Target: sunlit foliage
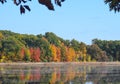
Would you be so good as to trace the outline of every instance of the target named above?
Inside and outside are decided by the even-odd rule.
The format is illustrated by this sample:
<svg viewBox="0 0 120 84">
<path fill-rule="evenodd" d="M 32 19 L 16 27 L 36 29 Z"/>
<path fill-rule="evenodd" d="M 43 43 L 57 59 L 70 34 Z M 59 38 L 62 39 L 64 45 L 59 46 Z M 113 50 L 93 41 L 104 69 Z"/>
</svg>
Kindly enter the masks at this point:
<svg viewBox="0 0 120 84">
<path fill-rule="evenodd" d="M 53 33 L 51 32 L 46 32 L 46 34 L 44 35 L 38 34 L 40 35 L 34 35 L 20 34 L 9 31 L 4 31 L 0 30 L 0 62 L 19 62 L 17 61 L 24 62 L 82 62 L 101 61 L 120 61 L 120 41 L 110 41 L 94 39 L 92 42 L 92 45 L 86 45 L 85 43 L 81 42 L 78 41 L 74 39 L 70 41 L 71 40 L 65 40 L 59 37 Z"/>
</svg>

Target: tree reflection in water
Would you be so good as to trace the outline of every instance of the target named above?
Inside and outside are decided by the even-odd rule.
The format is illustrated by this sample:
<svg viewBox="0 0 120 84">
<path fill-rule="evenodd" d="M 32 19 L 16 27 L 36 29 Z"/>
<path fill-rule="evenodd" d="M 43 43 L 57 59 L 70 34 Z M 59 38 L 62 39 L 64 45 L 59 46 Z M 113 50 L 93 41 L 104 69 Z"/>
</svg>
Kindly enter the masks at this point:
<svg viewBox="0 0 120 84">
<path fill-rule="evenodd" d="M 0 69 L 0 84 L 120 84 L 120 70 L 119 66 L 88 66 L 84 66 L 77 64 L 66 64 L 56 65 L 52 64 L 54 65 L 49 65 L 43 66 L 45 65 L 29 66 L 1 66 Z"/>
</svg>

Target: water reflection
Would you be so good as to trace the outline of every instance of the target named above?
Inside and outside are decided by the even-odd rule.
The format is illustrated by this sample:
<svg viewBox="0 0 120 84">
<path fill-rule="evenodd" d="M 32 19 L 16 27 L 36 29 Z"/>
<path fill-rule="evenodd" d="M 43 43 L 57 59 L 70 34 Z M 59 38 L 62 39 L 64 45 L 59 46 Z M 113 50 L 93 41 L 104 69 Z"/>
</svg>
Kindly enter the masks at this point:
<svg viewBox="0 0 120 84">
<path fill-rule="evenodd" d="M 118 66 L 90 66 L 74 65 L 66 64 L 56 65 L 52 64 L 54 65 L 46 65 L 28 66 L 1 66 L 0 69 L 0 84 L 120 84 L 120 67 Z"/>
</svg>

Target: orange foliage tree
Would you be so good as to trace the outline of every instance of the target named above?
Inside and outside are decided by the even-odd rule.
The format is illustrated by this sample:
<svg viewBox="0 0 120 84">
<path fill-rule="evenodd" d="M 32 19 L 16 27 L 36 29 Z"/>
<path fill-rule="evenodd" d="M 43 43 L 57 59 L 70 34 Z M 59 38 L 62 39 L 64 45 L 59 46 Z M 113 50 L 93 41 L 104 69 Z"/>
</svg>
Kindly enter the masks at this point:
<svg viewBox="0 0 120 84">
<path fill-rule="evenodd" d="M 61 60 L 61 49 L 60 48 L 55 46 L 56 45 L 51 44 L 50 47 L 52 54 L 52 60 L 55 62 L 60 62 Z"/>
<path fill-rule="evenodd" d="M 58 47 L 56 47 L 57 51 L 56 53 L 57 55 L 57 61 L 60 62 L 61 60 L 61 49 Z"/>
<path fill-rule="evenodd" d="M 75 50 L 72 48 L 66 47 L 66 52 L 67 50 L 66 54 L 67 58 L 66 56 L 67 59 L 65 59 L 69 62 L 75 61 L 76 53 L 75 55 Z"/>
</svg>

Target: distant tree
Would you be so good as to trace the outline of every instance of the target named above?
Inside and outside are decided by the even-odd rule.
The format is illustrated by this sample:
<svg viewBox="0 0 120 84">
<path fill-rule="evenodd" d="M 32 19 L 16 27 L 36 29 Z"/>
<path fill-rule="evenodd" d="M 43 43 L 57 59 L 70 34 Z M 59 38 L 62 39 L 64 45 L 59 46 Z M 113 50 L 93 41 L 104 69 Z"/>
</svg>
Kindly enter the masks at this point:
<svg viewBox="0 0 120 84">
<path fill-rule="evenodd" d="M 37 44 L 40 48 L 41 52 L 41 56 L 40 57 L 41 61 L 45 62 L 49 62 L 52 61 L 52 56 L 50 48 L 50 44 L 46 38 L 44 37 L 40 38 L 37 42 Z"/>
<path fill-rule="evenodd" d="M 60 46 L 61 41 L 60 41 L 58 36 L 51 32 L 46 32 L 45 35 L 46 40 L 47 39 L 50 44 L 55 44 L 55 46 Z"/>
<path fill-rule="evenodd" d="M 5 57 L 9 59 L 8 60 L 16 61 L 19 60 L 20 54 L 19 56 L 19 52 L 22 46 L 23 47 L 24 47 L 23 43 L 22 45 L 20 41 L 15 38 L 10 36 L 11 37 L 4 38 L 1 42 L 1 50 L 0 48 L 1 51 L 0 56 L 7 56 Z"/>
<path fill-rule="evenodd" d="M 87 52 L 91 57 L 92 61 L 94 58 L 94 60 L 99 61 L 108 61 L 108 55 L 107 57 L 106 52 L 99 48 L 98 45 L 94 44 L 92 44 L 92 45 L 87 47 Z"/>
<path fill-rule="evenodd" d="M 60 47 L 56 47 L 57 49 L 57 53 L 56 51 L 57 57 L 57 61 L 60 62 L 61 60 L 61 52 Z"/>
<path fill-rule="evenodd" d="M 3 37 L 3 36 L 1 32 L 0 33 L 0 41 Z"/>
<path fill-rule="evenodd" d="M 77 52 L 79 49 L 79 42 L 77 40 L 73 39 L 72 41 L 71 39 L 71 45 Z"/>
<path fill-rule="evenodd" d="M 82 42 L 81 42 L 78 47 L 79 49 L 77 53 L 78 57 L 78 61 L 84 61 L 85 63 L 87 56 L 86 58 L 87 55 L 86 44 L 85 44 Z"/>
<path fill-rule="evenodd" d="M 65 62 L 67 58 L 66 57 L 66 52 L 67 54 L 66 47 L 67 46 L 62 45 L 60 50 L 61 52 L 61 59 L 60 60 L 64 62 L 64 60 Z"/>
<path fill-rule="evenodd" d="M 37 43 L 35 42 L 39 39 L 34 35 L 29 35 L 25 34 L 22 39 L 22 40 L 25 44 L 26 46 L 33 47 L 37 47 Z"/>
<path fill-rule="evenodd" d="M 120 10 L 120 0 L 105 0 L 105 3 L 108 4 L 109 4 L 110 11 L 113 10 L 116 12 L 119 12 Z"/>
<path fill-rule="evenodd" d="M 25 50 L 25 54 L 23 59 L 25 59 L 23 60 L 28 62 L 31 61 L 30 54 L 30 53 L 29 49 L 26 48 Z"/>
<path fill-rule="evenodd" d="M 30 51 L 30 55 L 32 63 L 33 62 L 39 62 L 40 60 L 40 49 L 38 48 L 31 48 L 29 49 Z"/>
<path fill-rule="evenodd" d="M 57 60 L 57 53 L 56 46 L 54 45 L 50 45 L 50 47 L 52 55 L 52 60 L 56 62 Z"/>
<path fill-rule="evenodd" d="M 108 41 L 106 40 L 102 40 L 94 39 L 93 42 L 93 44 L 95 44 L 99 46 L 99 48 L 103 50 L 104 51 L 106 51 L 106 53 L 109 58 L 110 59 L 114 61 L 118 61 L 119 60 L 120 62 L 120 41 L 119 40 L 117 41 L 118 40 L 112 41 L 113 40 Z"/>
<path fill-rule="evenodd" d="M 67 61 L 70 62 L 75 61 L 76 53 L 75 55 L 75 50 L 72 48 L 67 48 L 67 54 L 66 52 L 67 56 L 66 54 L 67 58 Z"/>
<path fill-rule="evenodd" d="M 31 11 L 30 7 L 28 7 L 30 6 L 26 4 L 29 2 L 32 2 L 32 0 L 12 0 L 15 5 L 20 7 L 20 12 L 21 14 L 25 13 L 26 8 L 28 11 Z M 51 0 L 38 0 L 39 4 L 44 5 L 50 10 L 54 10 L 54 6 L 52 2 L 54 1 Z M 54 0 L 55 4 L 59 6 L 61 6 L 61 3 L 65 1 L 66 0 Z M 3 4 L 9 0 L 0 0 L 1 3 Z"/>
<path fill-rule="evenodd" d="M 20 53 L 20 59 L 22 62 L 25 54 L 25 49 L 23 48 L 21 48 Z"/>
</svg>

